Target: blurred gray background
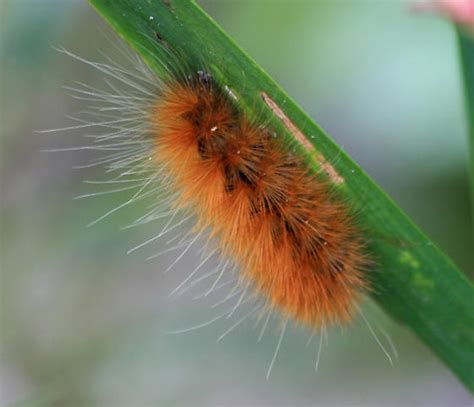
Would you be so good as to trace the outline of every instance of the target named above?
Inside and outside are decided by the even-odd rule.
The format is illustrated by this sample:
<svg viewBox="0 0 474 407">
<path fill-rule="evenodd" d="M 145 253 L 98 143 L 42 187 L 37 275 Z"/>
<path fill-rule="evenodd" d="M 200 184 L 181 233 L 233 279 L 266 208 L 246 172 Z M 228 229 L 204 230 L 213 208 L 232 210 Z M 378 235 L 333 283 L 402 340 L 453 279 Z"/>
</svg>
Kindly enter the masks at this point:
<svg viewBox="0 0 474 407">
<path fill-rule="evenodd" d="M 67 96 L 62 86 L 78 81 L 94 85 L 102 81 L 99 73 L 51 49 L 60 45 L 86 58 L 101 60 L 100 51 L 108 53 L 110 31 L 84 0 L 4 0 L 1 6 L 1 193 L 2 217 L 1 396 L 3 405 L 41 406 L 258 405 L 267 404 L 358 405 L 397 406 L 468 405 L 473 401 L 454 376 L 412 333 L 374 309 L 369 318 L 389 332 L 401 358 L 391 367 L 363 323 L 330 335 L 328 346 L 324 346 L 319 372 L 315 372 L 316 341 L 306 348 L 307 332 L 293 328 L 287 335 L 269 381 L 264 380 L 278 337 L 276 327 L 270 328 L 260 343 L 251 323 L 242 325 L 219 343 L 215 340 L 227 327 L 217 324 L 187 334 L 167 335 L 168 331 L 198 324 L 210 318 L 208 306 L 192 300 L 193 294 L 170 300 L 167 294 L 178 285 L 195 259 L 192 255 L 179 265 L 176 273 L 161 273 L 174 259 L 169 255 L 148 263 L 143 260 L 159 246 L 127 255 L 127 250 L 151 236 L 157 225 L 123 231 L 119 229 L 144 212 L 140 205 L 122 211 L 89 229 L 85 224 L 127 199 L 119 194 L 74 201 L 73 197 L 91 191 L 82 180 L 101 177 L 100 170 L 75 170 L 71 167 L 88 161 L 90 155 L 84 152 L 51 154 L 39 150 L 83 144 L 76 134 L 38 134 L 33 131 L 72 125 L 66 117 L 81 109 L 81 104 Z M 410 15 L 407 3 L 395 1 L 327 1 L 209 0 L 199 2 L 236 41 L 366 170 L 467 274 L 472 270 L 472 242 L 466 175 L 467 146 L 456 45 L 453 28 L 439 18 Z"/>
</svg>

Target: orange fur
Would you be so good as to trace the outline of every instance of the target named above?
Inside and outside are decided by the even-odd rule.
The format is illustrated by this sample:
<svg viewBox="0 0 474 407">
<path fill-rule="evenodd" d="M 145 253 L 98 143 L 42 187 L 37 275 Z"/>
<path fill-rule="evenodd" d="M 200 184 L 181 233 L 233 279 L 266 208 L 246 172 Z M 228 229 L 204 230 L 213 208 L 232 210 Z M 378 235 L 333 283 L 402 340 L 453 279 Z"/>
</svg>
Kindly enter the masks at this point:
<svg viewBox="0 0 474 407">
<path fill-rule="evenodd" d="M 310 172 L 302 157 L 290 152 L 282 137 L 273 137 L 268 129 L 253 125 L 236 109 L 226 93 L 208 78 L 197 77 L 186 82 L 168 85 L 154 107 L 152 114 L 156 144 L 156 159 L 169 173 L 180 196 L 177 205 L 190 208 L 197 216 L 199 230 L 209 229 L 218 242 L 221 254 L 232 258 L 240 267 L 242 280 L 250 283 L 255 293 L 265 297 L 268 307 L 279 309 L 283 315 L 315 328 L 329 324 L 349 322 L 356 311 L 361 292 L 369 287 L 363 272 L 369 261 L 363 252 L 363 244 L 347 207 L 332 196 L 328 183 Z"/>
</svg>

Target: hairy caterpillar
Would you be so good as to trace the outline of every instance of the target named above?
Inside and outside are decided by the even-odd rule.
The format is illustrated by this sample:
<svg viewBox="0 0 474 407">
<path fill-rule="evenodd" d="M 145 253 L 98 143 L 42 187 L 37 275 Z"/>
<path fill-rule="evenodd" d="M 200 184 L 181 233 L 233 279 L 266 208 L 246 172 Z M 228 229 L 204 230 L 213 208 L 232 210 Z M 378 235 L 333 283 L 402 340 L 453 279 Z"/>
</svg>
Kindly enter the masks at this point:
<svg viewBox="0 0 474 407">
<path fill-rule="evenodd" d="M 133 192 L 130 199 L 96 219 L 92 224 L 136 201 L 150 197 L 154 202 L 150 209 L 132 225 L 138 225 L 167 217 L 166 226 L 157 234 L 129 251 L 133 251 L 162 238 L 174 245 L 166 251 L 181 250 L 169 270 L 196 244 L 203 243 L 202 260 L 173 293 L 182 293 L 197 283 L 208 282 L 208 288 L 202 295 L 228 290 L 217 304 L 225 306 L 227 310 L 202 326 L 221 318 L 234 316 L 238 319 L 222 337 L 251 315 L 262 321 L 262 335 L 273 312 L 278 312 L 282 321 L 281 333 L 268 375 L 278 352 L 288 321 L 293 320 L 315 331 L 325 332 L 327 326 L 349 323 L 358 312 L 361 295 L 370 288 L 367 272 L 370 261 L 364 249 L 364 240 L 357 228 L 350 208 L 333 193 L 330 181 L 316 173 L 293 145 L 256 115 L 250 118 L 240 107 L 238 100 L 226 84 L 214 78 L 204 66 L 198 69 L 185 67 L 178 71 L 169 68 L 166 78 L 160 78 L 135 57 L 131 56 L 135 70 L 127 70 L 113 63 L 107 64 L 91 62 L 64 51 L 107 75 L 107 89 L 100 90 L 84 85 L 69 89 L 77 98 L 95 102 L 86 118 L 77 118 L 79 124 L 63 130 L 98 128 L 93 145 L 84 147 L 107 152 L 90 165 L 103 165 L 112 176 L 105 182 L 119 187 L 98 194 L 128 190 Z M 205 265 L 214 255 L 222 259 L 215 269 L 206 272 Z M 268 95 L 262 95 L 271 111 L 284 121 L 284 113 L 279 114 Z M 184 225 L 189 231 L 183 235 L 179 233 Z M 237 317 L 237 309 L 244 309 L 243 316 Z"/>
</svg>

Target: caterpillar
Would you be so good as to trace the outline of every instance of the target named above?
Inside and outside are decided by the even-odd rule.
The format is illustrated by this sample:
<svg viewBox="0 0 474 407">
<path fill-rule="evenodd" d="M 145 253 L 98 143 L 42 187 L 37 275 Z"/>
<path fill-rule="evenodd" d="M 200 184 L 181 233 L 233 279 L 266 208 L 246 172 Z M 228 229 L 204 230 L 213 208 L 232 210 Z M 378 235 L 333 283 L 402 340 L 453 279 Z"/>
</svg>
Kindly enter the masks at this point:
<svg viewBox="0 0 474 407">
<path fill-rule="evenodd" d="M 354 212 L 335 192 L 333 184 L 338 182 L 328 170 L 325 175 L 317 172 L 294 144 L 306 142 L 301 134 L 292 143 L 256 113 L 252 117 L 240 106 L 238 98 L 227 84 L 215 78 L 204 65 L 196 70 L 181 64 L 178 70 L 165 65 L 167 74 L 161 77 L 149 69 L 137 55 L 126 53 L 134 68 L 130 71 L 114 63 L 98 63 L 86 60 L 62 49 L 64 53 L 95 68 L 107 77 L 105 90 L 82 84 L 67 88 L 75 98 L 95 103 L 84 118 L 76 118 L 78 125 L 56 130 L 97 129 L 93 145 L 82 147 L 107 152 L 88 166 L 105 166 L 106 172 L 112 174 L 104 184 L 117 184 L 119 188 L 97 193 L 99 195 L 121 191 L 132 191 L 131 198 L 97 218 L 92 225 L 135 201 L 150 199 L 152 203 L 148 212 L 136 220 L 131 227 L 168 218 L 159 233 L 129 251 L 135 251 L 162 238 L 175 245 L 160 253 L 181 250 L 167 271 L 176 265 L 189 250 L 200 241 L 202 261 L 171 294 L 181 293 L 202 282 L 210 284 L 201 297 L 227 287 L 227 294 L 216 305 L 231 304 L 227 310 L 212 320 L 191 329 L 205 326 L 218 319 L 231 316 L 244 305 L 251 307 L 224 335 L 251 315 L 263 322 L 262 336 L 271 314 L 277 313 L 282 323 L 281 335 L 266 377 L 269 376 L 289 320 L 315 331 L 326 332 L 327 327 L 348 325 L 360 311 L 360 298 L 371 289 L 368 274 L 372 261 L 365 247 L 364 237 L 357 225 Z M 288 127 L 294 126 L 268 94 L 261 93 L 269 111 Z M 218 267 L 204 273 L 206 262 L 217 256 L 220 260 Z M 369 325 L 371 333 L 391 360 Z M 321 160 L 322 169 L 333 167 Z"/>
<path fill-rule="evenodd" d="M 172 190 L 180 194 L 175 204 L 179 207 L 186 207 L 197 216 L 197 231 L 210 230 L 210 237 L 215 237 L 219 253 L 232 259 L 240 268 L 242 280 L 250 282 L 253 292 L 267 299 L 268 307 L 279 309 L 283 316 L 317 328 L 323 325 L 349 321 L 353 317 L 354 303 L 358 301 L 359 290 L 368 288 L 362 272 L 367 260 L 362 250 L 362 239 L 358 237 L 347 209 L 331 197 L 329 186 L 312 175 L 304 161 L 288 149 L 281 136 L 274 137 L 269 129 L 251 122 L 237 110 L 221 87 L 207 73 L 199 72 L 184 83 L 179 82 L 167 86 L 151 110 L 150 119 L 155 140 L 155 160 L 163 166 L 172 179 Z"/>
</svg>

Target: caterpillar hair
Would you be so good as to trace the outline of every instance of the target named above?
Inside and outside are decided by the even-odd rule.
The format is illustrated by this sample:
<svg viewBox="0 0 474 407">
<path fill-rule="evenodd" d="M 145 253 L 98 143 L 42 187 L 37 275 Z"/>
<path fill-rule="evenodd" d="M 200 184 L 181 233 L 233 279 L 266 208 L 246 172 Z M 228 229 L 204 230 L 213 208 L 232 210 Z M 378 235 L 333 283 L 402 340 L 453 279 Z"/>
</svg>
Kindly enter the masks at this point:
<svg viewBox="0 0 474 407">
<path fill-rule="evenodd" d="M 112 188 L 92 195 L 130 191 L 130 198 L 93 221 L 91 225 L 134 202 L 147 198 L 153 200 L 150 209 L 130 226 L 166 219 L 164 227 L 154 236 L 130 250 L 130 253 L 163 238 L 170 246 L 160 253 L 178 251 L 178 255 L 166 271 L 174 267 L 193 246 L 200 246 L 201 261 L 170 294 L 181 294 L 198 285 L 207 284 L 207 288 L 197 297 L 206 297 L 212 293 L 224 293 L 214 306 L 224 308 L 214 319 L 181 332 L 206 326 L 217 320 L 234 318 L 231 327 L 222 334 L 220 339 L 253 315 L 261 325 L 260 339 L 274 314 L 281 320 L 281 330 L 274 356 L 269 368 L 270 372 L 290 320 L 324 336 L 328 327 L 348 325 L 359 312 L 361 298 L 370 288 L 368 277 L 371 260 L 365 248 L 364 236 L 357 226 L 353 209 L 336 194 L 334 186 L 339 181 L 330 164 L 320 159 L 321 173 L 311 166 L 301 148 L 306 140 L 267 93 L 262 93 L 267 115 L 244 108 L 233 90 L 221 79 L 216 78 L 206 66 L 190 67 L 180 61 L 180 57 L 167 49 L 171 63 L 159 60 L 167 74 L 159 76 L 135 55 L 127 52 L 134 69 L 126 69 L 111 61 L 100 63 L 88 61 L 65 50 L 60 50 L 100 71 L 106 77 L 104 89 L 98 89 L 82 84 L 67 88 L 73 97 L 93 103 L 86 115 L 75 118 L 78 124 L 58 131 L 97 129 L 92 144 L 78 148 L 99 150 L 103 154 L 87 166 L 103 166 L 110 177 L 102 183 Z M 293 143 L 267 120 L 268 114 L 274 115 L 296 137 Z M 213 258 L 218 258 L 218 265 L 210 270 L 204 266 Z M 318 351 L 318 364 L 321 351 L 321 339 Z"/>
</svg>

